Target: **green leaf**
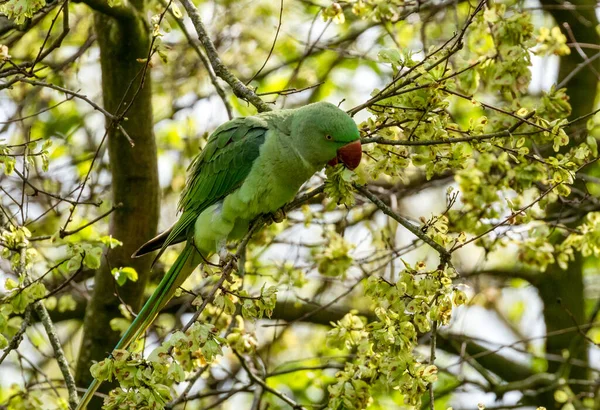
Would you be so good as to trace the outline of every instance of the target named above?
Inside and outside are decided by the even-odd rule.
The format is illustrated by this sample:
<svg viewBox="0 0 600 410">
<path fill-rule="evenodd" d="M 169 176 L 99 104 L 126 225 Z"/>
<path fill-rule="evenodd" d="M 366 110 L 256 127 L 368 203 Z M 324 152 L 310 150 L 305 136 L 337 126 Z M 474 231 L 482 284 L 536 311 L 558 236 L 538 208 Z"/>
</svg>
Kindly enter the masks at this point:
<svg viewBox="0 0 600 410">
<path fill-rule="evenodd" d="M 77 304 L 75 300 L 72 295 L 68 294 L 61 296 L 58 301 L 58 311 L 60 312 L 64 312 L 76 310 Z"/>
<path fill-rule="evenodd" d="M 111 234 L 107 236 L 103 236 L 99 238 L 100 242 L 101 242 L 110 249 L 114 249 L 115 248 L 123 245 L 123 243 L 115 238 L 113 238 Z"/>
<path fill-rule="evenodd" d="M 112 380 L 112 374 L 114 366 L 114 361 L 110 359 L 106 359 L 102 361 L 97 363 L 96 363 L 91 366 L 90 371 L 93 377 L 101 381 Z"/>
<path fill-rule="evenodd" d="M 138 275 L 135 269 L 131 267 L 122 267 L 120 268 L 113 268 L 111 272 L 116 281 L 119 286 L 122 286 L 129 280 L 133 282 L 136 282 L 138 278 Z"/>
<path fill-rule="evenodd" d="M 125 333 L 125 332 L 129 327 L 131 323 L 132 322 L 128 320 L 123 318 L 112 318 L 110 322 L 110 326 L 113 331 L 118 331 L 121 335 Z"/>
<path fill-rule="evenodd" d="M 11 299 L 11 305 L 15 313 L 18 314 L 23 313 L 29 304 L 31 300 L 27 297 L 26 292 L 23 291 L 18 293 L 13 297 Z"/>
<path fill-rule="evenodd" d="M 556 402 L 561 403 L 565 403 L 569 399 L 569 395 L 563 390 L 556 390 L 554 393 L 554 398 Z"/>
<path fill-rule="evenodd" d="M 334 167 L 327 167 L 326 170 L 327 179 L 325 182 L 325 192 L 335 203 L 350 206 L 354 205 L 354 199 L 352 183 L 358 181 L 358 176 L 352 171 L 341 164 L 339 164 Z"/>
<path fill-rule="evenodd" d="M 87 251 L 86 251 L 84 259 L 84 263 L 88 268 L 93 269 L 98 269 L 101 265 L 102 248 L 98 247 L 93 247 Z"/>
<path fill-rule="evenodd" d="M 596 138 L 595 138 L 592 136 L 588 135 L 586 138 L 586 141 L 591 150 L 594 157 L 597 157 L 598 155 L 598 147 Z"/>
<path fill-rule="evenodd" d="M 7 278 L 5 282 L 5 286 L 6 290 L 10 290 L 8 291 L 15 289 L 19 286 L 18 283 L 11 278 Z"/>
</svg>

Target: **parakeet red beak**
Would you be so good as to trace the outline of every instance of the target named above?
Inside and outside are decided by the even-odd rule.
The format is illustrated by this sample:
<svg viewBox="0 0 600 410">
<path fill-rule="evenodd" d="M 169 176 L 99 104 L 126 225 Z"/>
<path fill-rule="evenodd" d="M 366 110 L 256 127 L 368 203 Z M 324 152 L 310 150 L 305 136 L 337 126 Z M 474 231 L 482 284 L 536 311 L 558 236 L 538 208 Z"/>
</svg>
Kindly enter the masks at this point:
<svg viewBox="0 0 600 410">
<path fill-rule="evenodd" d="M 362 153 L 362 148 L 359 139 L 338 149 L 337 152 L 337 156 L 327 163 L 332 166 L 334 166 L 340 162 L 344 164 L 348 169 L 353 170 L 358 167 L 361 161 Z"/>
</svg>

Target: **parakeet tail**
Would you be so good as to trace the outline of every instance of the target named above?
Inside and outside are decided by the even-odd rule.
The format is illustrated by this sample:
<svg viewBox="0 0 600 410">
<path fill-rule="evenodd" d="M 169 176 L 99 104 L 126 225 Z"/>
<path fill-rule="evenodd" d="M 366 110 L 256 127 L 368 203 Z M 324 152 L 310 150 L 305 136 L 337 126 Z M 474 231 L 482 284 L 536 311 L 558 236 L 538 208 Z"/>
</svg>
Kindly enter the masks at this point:
<svg viewBox="0 0 600 410">
<path fill-rule="evenodd" d="M 117 344 L 114 349 L 125 349 L 142 334 L 150 325 L 158 314 L 168 303 L 179 286 L 181 286 L 198 264 L 202 261 L 202 257 L 192 244 L 188 243 L 169 270 L 165 275 L 152 295 L 144 305 L 139 313 Z M 80 401 L 77 410 L 82 410 L 86 408 L 93 395 L 100 386 L 101 382 L 96 379 L 94 379 Z"/>
<path fill-rule="evenodd" d="M 145 243 L 138 249 L 132 254 L 132 258 L 135 258 L 143 256 L 149 253 L 162 248 L 164 243 L 167 239 L 171 232 L 174 227 L 171 227 Z M 172 239 L 169 246 L 185 241 L 187 238 L 185 232 L 183 234 L 177 237 Z"/>
</svg>

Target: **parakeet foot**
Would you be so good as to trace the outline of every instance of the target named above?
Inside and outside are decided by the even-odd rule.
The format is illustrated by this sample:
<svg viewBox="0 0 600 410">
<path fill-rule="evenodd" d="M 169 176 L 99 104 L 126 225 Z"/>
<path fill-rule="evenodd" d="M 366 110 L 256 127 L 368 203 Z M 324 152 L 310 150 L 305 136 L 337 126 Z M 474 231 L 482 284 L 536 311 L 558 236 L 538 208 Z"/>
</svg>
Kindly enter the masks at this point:
<svg viewBox="0 0 600 410">
<path fill-rule="evenodd" d="M 284 209 L 282 208 L 281 208 L 270 214 L 269 213 L 270 223 L 279 223 L 283 221 L 283 220 L 287 218 L 287 215 Z"/>
<path fill-rule="evenodd" d="M 219 249 L 220 266 L 224 267 L 226 266 L 230 263 L 232 263 L 234 268 L 237 269 L 237 256 L 234 254 L 228 252 L 227 248 L 224 246 Z"/>
</svg>

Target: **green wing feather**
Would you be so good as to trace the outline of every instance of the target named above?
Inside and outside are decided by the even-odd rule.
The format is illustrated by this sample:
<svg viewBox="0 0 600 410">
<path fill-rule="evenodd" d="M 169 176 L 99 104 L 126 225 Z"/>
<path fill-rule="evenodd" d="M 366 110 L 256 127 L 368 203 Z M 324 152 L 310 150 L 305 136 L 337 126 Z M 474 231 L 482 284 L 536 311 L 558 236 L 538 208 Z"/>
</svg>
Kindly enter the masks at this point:
<svg viewBox="0 0 600 410">
<path fill-rule="evenodd" d="M 182 237 L 189 237 L 193 224 L 202 211 L 225 197 L 239 187 L 249 173 L 253 163 L 259 154 L 260 147 L 264 142 L 268 128 L 266 122 L 256 117 L 246 117 L 230 121 L 217 128 L 210 137 L 202 152 L 193 160 L 188 169 L 188 178 L 179 202 L 179 210 L 183 212 L 180 218 L 173 227 L 156 256 L 155 261 L 159 258 L 167 247 L 177 242 Z"/>
<path fill-rule="evenodd" d="M 179 208 L 183 213 L 166 238 L 157 256 L 161 255 L 168 246 L 181 240 L 182 235 L 188 238 L 195 221 L 203 210 L 220 200 L 239 187 L 249 173 L 255 159 L 259 156 L 260 146 L 264 143 L 267 130 L 267 123 L 256 117 L 248 117 L 233 120 L 222 125 L 211 135 L 204 149 L 193 161 L 188 169 L 189 175 L 179 203 Z M 116 345 L 114 349 L 125 349 L 147 329 L 157 315 L 169 301 L 178 287 L 183 284 L 186 278 L 201 261 L 201 257 L 189 239 L 187 245 L 161 281 L 155 291 L 142 308 L 136 318 Z M 85 409 L 102 382 L 94 379 L 78 405 L 77 410 Z"/>
</svg>

